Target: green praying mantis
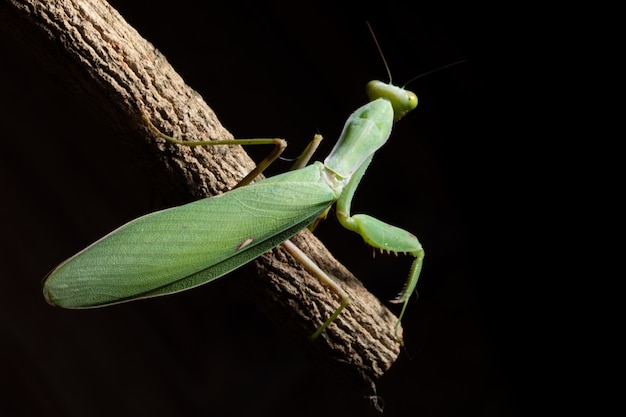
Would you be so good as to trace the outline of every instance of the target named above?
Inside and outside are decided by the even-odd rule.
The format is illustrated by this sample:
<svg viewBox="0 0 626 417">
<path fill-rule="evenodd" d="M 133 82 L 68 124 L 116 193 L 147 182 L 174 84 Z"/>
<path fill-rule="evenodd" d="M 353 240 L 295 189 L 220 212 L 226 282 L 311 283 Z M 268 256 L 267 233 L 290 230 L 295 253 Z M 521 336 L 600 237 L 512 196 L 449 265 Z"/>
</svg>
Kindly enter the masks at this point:
<svg viewBox="0 0 626 417">
<path fill-rule="evenodd" d="M 289 240 L 292 236 L 324 217 L 334 203 L 339 222 L 346 228 L 361 235 L 366 243 L 376 249 L 389 253 L 404 253 L 414 257 L 406 284 L 392 303 L 404 303 L 396 325 L 396 331 L 418 281 L 424 257 L 424 250 L 416 237 L 403 229 L 387 224 L 369 215 L 349 213 L 353 196 L 374 154 L 389 138 L 393 124 L 415 108 L 418 102 L 415 94 L 403 88 L 379 81 L 372 81 L 366 86 L 370 101 L 350 115 L 336 144 L 324 161 L 306 164 L 321 137 L 317 134 L 313 143 L 297 164 L 300 168 L 253 183 L 254 178 L 279 156 L 286 145 L 282 140 L 260 139 L 200 142 L 179 140 L 161 133 L 144 114 L 144 121 L 162 138 L 179 145 L 256 144 L 275 143 L 275 151 L 261 163 L 234 189 L 223 194 L 142 216 L 120 227 L 60 264 L 45 277 L 43 292 L 48 303 L 69 309 L 92 308 L 179 292 L 207 283 L 228 273 L 281 244 L 314 275 L 331 288 L 341 299 L 339 307 L 310 337 L 314 340 L 337 318 L 349 302 L 348 294 Z"/>
</svg>

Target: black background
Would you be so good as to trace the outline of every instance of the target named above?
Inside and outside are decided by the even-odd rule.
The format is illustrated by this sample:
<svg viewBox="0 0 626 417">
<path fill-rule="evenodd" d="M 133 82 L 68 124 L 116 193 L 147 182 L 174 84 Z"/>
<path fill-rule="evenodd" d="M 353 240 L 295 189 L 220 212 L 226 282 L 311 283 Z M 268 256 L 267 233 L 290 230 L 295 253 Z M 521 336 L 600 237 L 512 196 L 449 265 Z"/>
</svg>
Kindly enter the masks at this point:
<svg viewBox="0 0 626 417">
<path fill-rule="evenodd" d="M 512 127 L 502 128 L 509 92 L 514 90 L 515 79 L 506 79 L 503 52 L 501 33 L 480 9 L 388 1 L 379 6 L 333 1 L 275 1 L 211 2 L 180 0 L 173 4 L 148 1 L 110 2 L 135 28 L 161 51 L 185 79 L 207 101 L 235 137 L 282 137 L 290 141 L 286 156 L 295 156 L 317 131 L 327 138 L 319 156 L 328 153 L 348 114 L 366 101 L 364 86 L 372 78 L 387 80 L 387 74 L 364 22 L 371 22 L 398 85 L 421 73 L 461 59 L 468 61 L 410 84 L 420 99 L 419 108 L 397 124 L 388 144 L 377 155 L 357 194 L 353 212 L 366 212 L 418 235 L 428 254 L 418 288 L 419 299 L 413 299 L 404 318 L 406 348 L 377 386 L 388 416 L 514 416 L 528 404 L 523 375 L 529 371 L 523 328 L 522 284 L 517 271 L 527 260 L 510 243 L 520 227 L 508 213 L 515 182 L 509 177 Z M 184 294 L 90 311 L 65 311 L 47 306 L 40 292 L 41 279 L 54 265 L 126 221 L 158 208 L 159 189 L 108 133 L 101 119 L 63 89 L 63 84 L 5 35 L 0 38 L 2 106 L 1 213 L 3 272 L 0 276 L 0 365 L 3 369 L 1 415 L 257 415 L 340 416 L 377 414 L 367 399 L 324 370 L 260 314 L 238 291 L 237 274 Z M 317 232 L 333 253 L 383 299 L 389 299 L 402 287 L 410 259 L 375 257 L 358 236 L 346 232 L 330 217 Z M 288 168 L 278 162 L 270 173 Z M 251 150 L 257 159 L 264 151 Z"/>
</svg>

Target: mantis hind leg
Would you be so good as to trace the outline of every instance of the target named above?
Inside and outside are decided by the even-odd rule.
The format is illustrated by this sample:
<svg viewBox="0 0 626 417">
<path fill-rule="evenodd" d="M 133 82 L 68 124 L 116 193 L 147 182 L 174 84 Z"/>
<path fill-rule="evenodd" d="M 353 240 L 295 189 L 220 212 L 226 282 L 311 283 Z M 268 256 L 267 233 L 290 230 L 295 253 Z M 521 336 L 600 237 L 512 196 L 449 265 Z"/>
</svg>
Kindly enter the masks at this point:
<svg viewBox="0 0 626 417">
<path fill-rule="evenodd" d="M 324 284 L 330 287 L 341 299 L 341 304 L 325 322 L 310 336 L 310 340 L 315 340 L 341 313 L 350 301 L 347 293 L 322 270 L 305 254 L 296 246 L 290 241 L 288 240 L 282 243 L 282 246 L 297 260 L 312 274 L 316 277 Z"/>
<path fill-rule="evenodd" d="M 142 110 L 142 118 L 151 130 L 155 132 L 158 136 L 167 141 L 174 144 L 193 147 L 198 146 L 237 145 L 274 145 L 274 147 L 266 157 L 233 188 L 238 188 L 250 184 L 257 177 L 281 155 L 287 146 L 287 142 L 283 139 L 277 138 L 265 138 L 243 139 L 200 141 L 181 140 L 165 134 L 158 129 L 150 120 L 146 114 Z M 291 169 L 293 170 L 303 168 L 308 162 L 318 147 L 323 138 L 320 134 L 316 134 L 313 139 L 297 159 Z"/>
<path fill-rule="evenodd" d="M 158 136 L 167 141 L 174 144 L 193 147 L 198 146 L 236 145 L 275 145 L 270 153 L 233 188 L 241 187 L 250 184 L 257 177 L 282 154 L 288 143 L 284 139 L 274 138 L 241 139 L 225 140 L 195 141 L 183 140 L 178 139 L 163 133 L 154 125 L 142 110 L 142 118 L 151 130 L 155 132 Z"/>
</svg>

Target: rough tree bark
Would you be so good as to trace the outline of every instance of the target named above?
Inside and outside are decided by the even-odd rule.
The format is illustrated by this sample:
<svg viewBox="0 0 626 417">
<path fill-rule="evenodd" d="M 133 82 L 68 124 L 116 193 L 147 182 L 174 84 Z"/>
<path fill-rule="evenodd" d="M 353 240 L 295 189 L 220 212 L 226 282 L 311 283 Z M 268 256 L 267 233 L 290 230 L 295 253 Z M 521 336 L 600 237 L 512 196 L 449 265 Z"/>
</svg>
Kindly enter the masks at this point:
<svg viewBox="0 0 626 417">
<path fill-rule="evenodd" d="M 128 142 L 145 163 L 158 165 L 164 181 L 186 190 L 192 197 L 201 198 L 227 191 L 253 167 L 253 163 L 240 147 L 183 148 L 166 144 L 155 136 L 141 120 L 141 108 L 161 130 L 182 138 L 212 139 L 232 137 L 221 125 L 215 115 L 202 98 L 185 83 L 156 48 L 144 39 L 107 3 L 101 0 L 1 0 L 0 5 L 1 28 L 39 57 L 45 70 L 55 75 L 106 119 L 109 128 L 114 136 Z M 396 317 L 335 259 L 311 233 L 303 231 L 292 240 L 343 286 L 352 301 L 340 316 L 319 339 L 309 346 L 339 372 L 360 384 L 370 385 L 390 367 L 398 356 L 400 346 L 394 334 Z M 331 291 L 307 273 L 280 247 L 256 260 L 257 276 L 249 278 L 246 283 L 248 291 L 279 326 L 302 336 L 303 341 L 337 308 L 339 301 Z"/>
</svg>

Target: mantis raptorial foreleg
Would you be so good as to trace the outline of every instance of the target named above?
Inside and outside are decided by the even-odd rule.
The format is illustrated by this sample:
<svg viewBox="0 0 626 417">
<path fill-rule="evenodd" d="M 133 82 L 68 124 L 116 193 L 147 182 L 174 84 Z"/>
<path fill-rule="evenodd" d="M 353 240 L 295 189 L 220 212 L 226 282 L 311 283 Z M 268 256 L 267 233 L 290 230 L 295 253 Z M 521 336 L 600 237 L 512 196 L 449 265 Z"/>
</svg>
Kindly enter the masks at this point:
<svg viewBox="0 0 626 417">
<path fill-rule="evenodd" d="M 424 255 L 424 251 L 418 239 L 410 232 L 383 222 L 371 216 L 362 214 L 350 215 L 350 208 L 354 193 L 372 158 L 370 156 L 353 175 L 344 190 L 336 205 L 337 218 L 344 227 L 361 235 L 365 242 L 374 248 L 387 253 L 402 253 L 412 255 L 415 259 L 410 269 L 409 276 L 402 291 L 390 303 L 404 303 L 396 325 L 396 333 L 407 306 L 409 298 L 414 291 L 421 271 Z"/>
</svg>

